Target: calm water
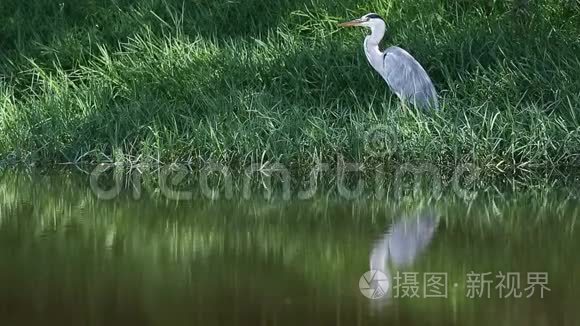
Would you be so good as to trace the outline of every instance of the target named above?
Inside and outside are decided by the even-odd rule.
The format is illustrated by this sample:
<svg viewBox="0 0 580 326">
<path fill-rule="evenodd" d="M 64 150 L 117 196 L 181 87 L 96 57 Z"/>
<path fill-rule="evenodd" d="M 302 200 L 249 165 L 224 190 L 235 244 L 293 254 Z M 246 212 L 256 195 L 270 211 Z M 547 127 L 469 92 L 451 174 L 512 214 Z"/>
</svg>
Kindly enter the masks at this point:
<svg viewBox="0 0 580 326">
<path fill-rule="evenodd" d="M 126 195 L 110 201 L 98 200 L 90 189 L 87 176 L 35 176 L 4 174 L 0 178 L 0 325 L 42 324 L 57 325 L 320 325 L 489 325 L 577 325 L 580 317 L 580 237 L 576 226 L 580 203 L 567 193 L 556 195 L 538 193 L 504 196 L 483 194 L 470 203 L 454 198 L 408 198 L 404 200 L 356 201 L 334 200 L 332 196 L 304 201 L 225 200 L 221 201 L 197 200 L 182 202 L 166 200 L 161 197 L 135 199 Z M 366 287 L 360 277 L 371 268 L 381 270 Z M 381 298 L 368 300 L 359 289 L 362 284 L 364 293 Z M 528 298 L 530 284 L 536 284 L 534 293 Z M 541 298 L 541 284 L 547 286 Z M 489 299 L 485 283 L 490 285 Z M 512 297 L 505 298 L 510 289 Z"/>
</svg>

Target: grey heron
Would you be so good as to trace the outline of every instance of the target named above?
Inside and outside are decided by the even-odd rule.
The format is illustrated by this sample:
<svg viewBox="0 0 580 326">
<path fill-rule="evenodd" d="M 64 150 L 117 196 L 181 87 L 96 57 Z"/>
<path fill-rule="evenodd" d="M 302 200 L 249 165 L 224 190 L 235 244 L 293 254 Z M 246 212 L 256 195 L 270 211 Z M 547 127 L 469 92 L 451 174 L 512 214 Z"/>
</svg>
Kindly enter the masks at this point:
<svg viewBox="0 0 580 326">
<path fill-rule="evenodd" d="M 364 41 L 364 49 L 367 59 L 372 67 L 380 74 L 387 83 L 393 92 L 398 96 L 401 101 L 406 102 L 423 109 L 430 108 L 437 108 L 438 104 L 437 93 L 430 78 L 425 70 L 408 52 L 401 48 L 396 46 L 388 47 L 382 52 L 379 45 L 386 32 L 386 25 L 383 19 L 377 14 L 373 13 L 369 13 L 357 19 L 339 24 L 339 26 L 346 27 L 360 26 L 370 28 L 371 34 L 367 36 Z"/>
<path fill-rule="evenodd" d="M 399 268 L 410 266 L 416 259 L 428 246 L 433 238 L 439 223 L 439 218 L 435 211 L 427 209 L 419 212 L 410 217 L 404 217 L 390 227 L 374 245 L 370 258 L 370 268 L 373 270 L 379 270 L 388 273 L 388 268 L 389 264 Z"/>
<path fill-rule="evenodd" d="M 427 248 L 433 239 L 439 224 L 439 216 L 436 211 L 427 208 L 419 211 L 411 216 L 403 217 L 391 226 L 374 245 L 370 255 L 370 270 L 383 272 L 390 284 L 392 284 L 391 268 L 405 268 L 411 266 L 414 262 Z M 390 302 L 392 285 L 386 291 L 384 300 L 376 300 L 375 304 L 375 308 L 379 308 L 384 304 Z"/>
</svg>

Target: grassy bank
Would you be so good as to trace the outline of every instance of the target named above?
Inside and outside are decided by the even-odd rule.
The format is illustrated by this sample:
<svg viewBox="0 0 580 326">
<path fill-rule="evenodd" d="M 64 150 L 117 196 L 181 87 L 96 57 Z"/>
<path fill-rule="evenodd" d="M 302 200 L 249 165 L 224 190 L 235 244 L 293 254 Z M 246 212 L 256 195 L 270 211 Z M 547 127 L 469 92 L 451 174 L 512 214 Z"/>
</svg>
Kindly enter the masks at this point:
<svg viewBox="0 0 580 326">
<path fill-rule="evenodd" d="M 514 12 L 512 4 L 497 1 L 371 0 L 366 1 L 294 0 L 261 1 L 157 0 L 88 0 L 38 1 L 3 0 L 0 6 L 4 18 L 0 24 L 0 157 L 6 162 L 37 163 L 47 165 L 65 162 L 141 161 L 202 163 L 213 161 L 240 168 L 254 162 L 279 162 L 298 169 L 309 167 L 317 161 L 334 162 L 339 154 L 349 161 L 363 162 L 369 165 L 430 162 L 449 172 L 459 163 L 472 163 L 492 180 L 518 175 L 529 179 L 576 172 L 580 158 L 580 8 L 571 2 L 551 0 L 533 1 L 527 11 Z M 361 49 L 363 31 L 338 29 L 334 23 L 373 11 L 385 16 L 391 34 L 386 43 L 405 47 L 426 67 L 442 97 L 442 111 L 429 115 L 403 108 L 367 64 Z M 372 134 L 380 129 L 379 140 Z"/>
</svg>

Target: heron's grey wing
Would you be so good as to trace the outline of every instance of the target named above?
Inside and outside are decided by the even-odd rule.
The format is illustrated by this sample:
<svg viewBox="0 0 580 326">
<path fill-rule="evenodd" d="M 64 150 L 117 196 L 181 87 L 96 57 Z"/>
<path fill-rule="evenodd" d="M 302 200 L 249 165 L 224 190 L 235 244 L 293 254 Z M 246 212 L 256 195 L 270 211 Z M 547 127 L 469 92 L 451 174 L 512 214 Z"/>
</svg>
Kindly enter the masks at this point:
<svg viewBox="0 0 580 326">
<path fill-rule="evenodd" d="M 417 217 L 409 219 L 404 219 L 394 224 L 389 231 L 390 235 L 388 239 L 388 248 L 390 260 L 395 267 L 403 267 L 411 265 L 417 257 L 424 251 L 431 241 L 434 235 L 439 219 L 433 212 L 426 212 L 418 215 Z"/>
<path fill-rule="evenodd" d="M 395 223 L 384 233 L 380 239 L 375 242 L 370 257 L 370 266 L 371 270 L 379 270 L 388 273 L 387 265 L 389 261 L 396 267 L 403 267 L 411 265 L 420 254 L 424 251 L 431 241 L 433 237 L 439 221 L 438 217 L 434 211 L 427 210 L 419 213 L 415 216 L 411 218 L 404 218 Z"/>
<path fill-rule="evenodd" d="M 398 47 L 390 47 L 385 50 L 383 61 L 383 71 L 380 73 L 387 83 L 400 99 L 411 103 L 422 108 L 432 107 L 436 108 L 438 105 L 437 94 L 430 78 L 422 66 L 406 51 Z"/>
</svg>

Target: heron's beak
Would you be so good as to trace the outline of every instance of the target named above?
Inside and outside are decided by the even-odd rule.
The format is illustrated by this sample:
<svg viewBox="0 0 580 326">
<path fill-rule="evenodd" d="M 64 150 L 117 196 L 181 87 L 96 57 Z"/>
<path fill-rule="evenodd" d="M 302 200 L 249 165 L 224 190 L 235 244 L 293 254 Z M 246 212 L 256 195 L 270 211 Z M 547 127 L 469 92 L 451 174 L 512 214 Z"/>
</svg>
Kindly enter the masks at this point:
<svg viewBox="0 0 580 326">
<path fill-rule="evenodd" d="M 360 26 L 364 21 L 360 19 L 354 19 L 354 20 L 346 22 L 340 23 L 339 22 L 338 26 L 345 27 L 349 27 Z"/>
</svg>

